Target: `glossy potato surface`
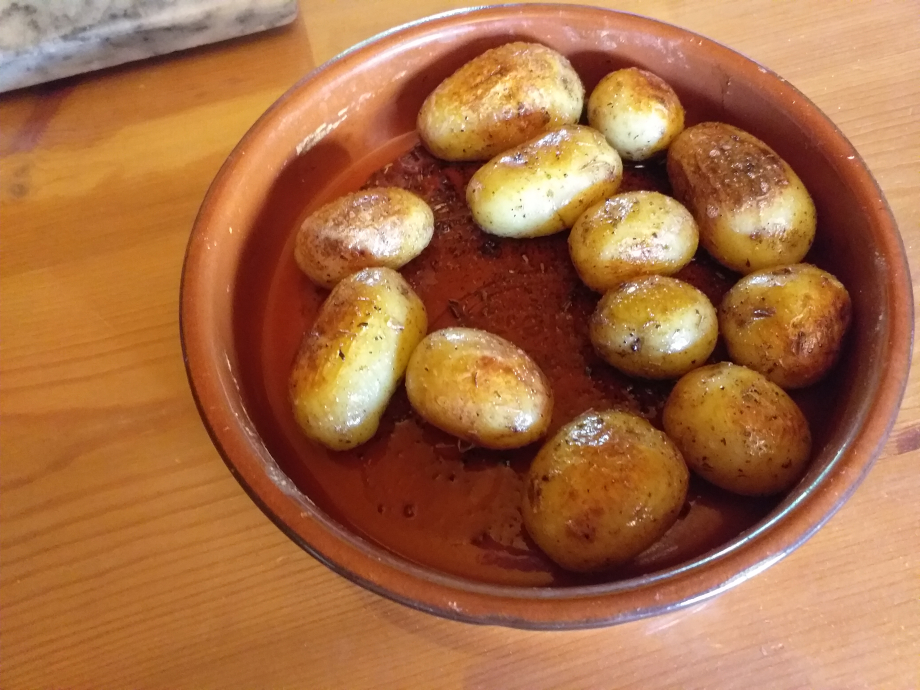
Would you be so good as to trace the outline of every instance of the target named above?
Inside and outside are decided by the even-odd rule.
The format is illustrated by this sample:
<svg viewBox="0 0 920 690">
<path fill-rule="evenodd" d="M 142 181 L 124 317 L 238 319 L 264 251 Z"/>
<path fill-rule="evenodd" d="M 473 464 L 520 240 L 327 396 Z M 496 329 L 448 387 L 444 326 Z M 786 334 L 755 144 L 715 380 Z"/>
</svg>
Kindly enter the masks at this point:
<svg viewBox="0 0 920 690">
<path fill-rule="evenodd" d="M 808 386 L 824 377 L 838 358 L 851 316 L 851 302 L 847 289 L 832 275 L 808 263 L 757 271 L 743 278 L 725 295 L 719 310 L 720 327 L 731 359 L 761 373 L 783 388 L 790 389 Z"/>
<path fill-rule="evenodd" d="M 378 266 L 398 269 L 420 254 L 432 239 L 434 223 L 433 212 L 424 200 L 411 192 L 394 187 L 367 189 L 343 196 L 323 206 L 307 218 L 298 230 L 295 242 L 295 258 L 299 267 L 312 281 L 321 286 L 331 288 L 343 278 L 364 268 Z"/>
<path fill-rule="evenodd" d="M 563 125 L 576 123 L 581 116 L 584 100 L 584 88 L 578 75 L 564 55 L 537 43 L 514 42 L 489 50 L 470 61 L 441 83 L 425 100 L 418 115 L 417 126 L 422 142 L 437 157 L 452 161 L 486 160 L 543 132 Z"/>
<path fill-rule="evenodd" d="M 723 123 L 707 122 L 685 129 L 674 141 L 668 150 L 667 170 L 675 195 L 693 214 L 699 226 L 701 245 L 718 261 L 730 269 L 746 274 L 764 268 L 799 262 L 806 255 L 814 239 L 816 224 L 815 206 L 803 183 L 787 163 L 766 144 L 747 132 Z"/>
<path fill-rule="evenodd" d="M 525 526 L 532 538 L 551 559 L 564 568 L 581 572 L 600 571 L 623 563 L 642 552 L 660 538 L 676 520 L 686 500 L 689 472 L 675 444 L 643 418 L 619 411 L 587 412 L 561 429 L 541 448 L 526 476 L 522 512 Z"/>
<path fill-rule="evenodd" d="M 679 380 L 669 397 L 663 411 L 663 428 L 681 451 L 689 467 L 705 479 L 726 490 L 745 495 L 767 495 L 782 492 L 792 487 L 804 473 L 810 457 L 811 436 L 807 420 L 793 400 L 779 387 L 757 372 L 737 364 L 721 363 L 693 370 Z"/>
<path fill-rule="evenodd" d="M 588 99 L 587 110 L 589 124 L 603 133 L 607 140 L 618 152 L 624 160 L 635 161 L 644 160 L 665 149 L 683 129 L 685 112 L 676 93 L 664 80 L 649 71 L 633 67 L 615 71 L 605 76 L 598 84 Z"/>
<path fill-rule="evenodd" d="M 617 194 L 597 203 L 588 209 L 578 218 L 569 236 L 568 243 L 571 258 L 582 282 L 600 293 L 613 288 L 623 281 L 637 276 L 652 274 L 670 275 L 678 271 L 691 261 L 697 250 L 699 238 L 697 225 L 689 211 L 673 198 L 651 191 L 634 191 Z"/>
<path fill-rule="evenodd" d="M 589 334 L 593 346 L 600 356 L 613 366 L 629 375 L 652 379 L 676 378 L 705 362 L 715 347 L 718 335 L 717 312 L 706 295 L 691 285 L 670 276 L 644 276 L 623 283 L 603 296 L 591 318 Z"/>
<path fill-rule="evenodd" d="M 516 448 L 534 442 L 545 434 L 552 415 L 553 395 L 548 381 L 538 366 L 524 351 L 503 338 L 479 329 L 456 327 L 432 332 L 419 344 L 411 358 L 406 373 L 406 388 L 411 405 L 429 423 L 451 434 L 479 446 L 496 449 Z"/>
<path fill-rule="evenodd" d="M 387 268 L 368 268 L 339 281 L 326 300 L 314 325 L 304 338 L 290 375 L 290 393 L 295 419 L 306 436 L 333 450 L 347 450 L 368 441 L 376 432 L 380 418 L 402 377 L 412 352 L 427 331 L 427 316 L 423 303 L 408 284 L 397 272 Z"/>
<path fill-rule="evenodd" d="M 475 173 L 467 187 L 466 196 L 475 222 L 486 232 L 505 237 L 521 238 L 548 235 L 570 228 L 586 209 L 602 199 L 615 193 L 622 179 L 623 169 L 621 158 L 598 131 L 583 126 L 570 125 L 543 134 L 492 159 Z"/>
</svg>

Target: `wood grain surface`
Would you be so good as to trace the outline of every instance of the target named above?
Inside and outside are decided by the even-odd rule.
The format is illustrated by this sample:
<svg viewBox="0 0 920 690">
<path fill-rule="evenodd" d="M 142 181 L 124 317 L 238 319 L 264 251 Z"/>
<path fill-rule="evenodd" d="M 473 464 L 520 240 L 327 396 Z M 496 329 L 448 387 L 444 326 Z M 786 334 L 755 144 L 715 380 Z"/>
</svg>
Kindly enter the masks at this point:
<svg viewBox="0 0 920 690">
<path fill-rule="evenodd" d="M 920 678 L 920 371 L 912 371 L 903 408 L 883 455 L 856 494 L 819 533 L 783 562 L 717 598 L 683 611 L 613 628 L 571 633 L 526 632 L 445 621 L 391 603 L 341 579 L 294 545 L 262 515 L 225 468 L 199 420 L 186 380 L 178 336 L 177 307 L 183 254 L 195 213 L 212 178 L 241 135 L 269 105 L 308 70 L 380 30 L 464 4 L 442 0 L 303 0 L 301 16 L 292 27 L 14 93 L 0 97 L 0 570 L 0 686 L 8 690 L 42 688 L 919 688 Z M 686 2 L 652 0 L 602 4 L 655 17 L 717 39 L 780 73 L 816 102 L 854 143 L 878 179 L 897 218 L 916 275 L 920 274 L 920 5 L 914 1 Z"/>
</svg>

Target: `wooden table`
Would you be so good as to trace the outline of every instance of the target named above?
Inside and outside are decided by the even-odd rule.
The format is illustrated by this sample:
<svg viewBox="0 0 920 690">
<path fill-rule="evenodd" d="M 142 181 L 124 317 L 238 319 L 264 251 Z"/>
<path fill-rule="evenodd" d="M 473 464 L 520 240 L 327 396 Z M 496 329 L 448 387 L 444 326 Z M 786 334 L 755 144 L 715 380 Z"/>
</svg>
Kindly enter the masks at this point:
<svg viewBox="0 0 920 690">
<path fill-rule="evenodd" d="M 627 687 L 918 688 L 920 678 L 920 373 L 914 369 L 899 419 L 879 461 L 857 493 L 828 525 L 794 554 L 749 582 L 689 610 L 607 629 L 568 633 L 538 633 L 449 622 L 391 603 L 341 579 L 298 548 L 267 520 L 227 471 L 202 426 L 188 389 L 178 337 L 178 289 L 184 249 L 197 208 L 218 167 L 250 124 L 301 75 L 354 43 L 399 23 L 463 5 L 449 0 L 304 0 L 300 19 L 285 29 L 7 95 L 0 98 L 0 268 L 2 275 L 0 554 L 0 684 L 4 688 L 524 688 Z M 828 113 L 864 156 L 893 207 L 915 272 L 920 252 L 920 4 L 913 2 L 654 2 L 604 3 L 662 19 L 719 40 L 784 75 Z"/>
</svg>

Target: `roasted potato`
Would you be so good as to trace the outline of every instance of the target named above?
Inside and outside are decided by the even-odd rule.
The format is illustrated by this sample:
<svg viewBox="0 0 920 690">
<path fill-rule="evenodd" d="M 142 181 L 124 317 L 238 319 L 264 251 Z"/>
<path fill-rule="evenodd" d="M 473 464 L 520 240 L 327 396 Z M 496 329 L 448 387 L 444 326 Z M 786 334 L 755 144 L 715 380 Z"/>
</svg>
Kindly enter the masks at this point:
<svg viewBox="0 0 920 690">
<path fill-rule="evenodd" d="M 623 563 L 642 552 L 660 538 L 676 520 L 685 502 L 688 486 L 689 472 L 677 448 L 671 440 L 642 417 L 616 411 L 592 412 L 584 414 L 562 428 L 542 448 L 533 461 L 526 477 L 522 509 L 523 522 L 531 537 L 551 559 L 564 568 L 583 572 L 603 570 Z"/>
<path fill-rule="evenodd" d="M 851 303 L 847 289 L 832 275 L 808 263 L 761 270 L 744 277 L 725 295 L 719 310 L 719 324 L 731 359 L 763 374 L 773 382 L 786 389 L 805 387 L 821 379 L 835 363 L 840 352 L 844 335 L 850 323 Z"/>
<path fill-rule="evenodd" d="M 496 449 L 516 448 L 534 442 L 545 434 L 552 415 L 553 396 L 549 383 L 535 362 L 522 350 L 503 338 L 481 330 L 469 328 L 447 328 L 432 333 L 423 340 L 411 357 L 406 374 L 406 388 L 411 405 L 427 422 L 451 434 L 479 446 Z"/>
<path fill-rule="evenodd" d="M 676 378 L 705 362 L 715 347 L 718 336 L 717 312 L 708 298 L 696 288 L 675 278 L 663 276 L 643 276 L 623 283 L 603 296 L 591 318 L 589 332 L 593 347 L 603 359 L 626 374 L 651 379 Z"/>
<path fill-rule="evenodd" d="M 674 199 L 653 191 L 633 191 L 615 195 L 596 204 L 588 209 L 578 218 L 569 236 L 568 243 L 571 259 L 582 281 L 594 290 L 601 292 L 614 288 L 622 281 L 642 275 L 655 274 L 670 275 L 678 271 L 690 262 L 697 250 L 699 237 L 697 225 L 690 212 Z"/>
<path fill-rule="evenodd" d="M 476 223 L 486 232 L 505 237 L 534 237 L 552 234 L 571 227 L 586 208 L 600 200 L 615 193 L 622 179 L 622 160 L 597 131 L 583 126 L 569 125 L 539 136 L 492 159 L 474 174 L 466 190 L 467 200 Z"/>
<path fill-rule="evenodd" d="M 451 161 L 487 160 L 548 130 L 577 122 L 582 114 L 585 93 L 580 78 L 563 55 L 541 44 L 514 42 L 489 50 L 467 63 L 440 84 L 425 100 L 418 115 L 417 128 L 423 143 L 436 157 Z"/>
<path fill-rule="evenodd" d="M 695 369 L 680 379 L 669 396 L 663 411 L 663 423 L 666 433 L 677 445 L 690 468 L 710 482 L 726 490 L 743 495 L 767 495 L 782 492 L 792 487 L 804 473 L 810 456 L 811 436 L 807 420 L 795 403 L 783 390 L 759 373 L 740 365 L 722 363 Z"/>
<path fill-rule="evenodd" d="M 610 73 L 600 81 L 588 99 L 587 111 L 589 124 L 603 133 L 607 140 L 617 151 L 624 160 L 642 161 L 667 148 L 673 140 L 684 128 L 684 110 L 674 90 L 662 79 L 653 73 L 637 68 L 627 68 Z"/>
<path fill-rule="evenodd" d="M 785 161 L 763 142 L 740 129 L 722 123 L 706 122 L 686 129 L 674 141 L 668 150 L 667 170 L 675 195 L 693 214 L 699 225 L 700 243 L 718 261 L 730 269 L 746 274 L 764 268 L 799 262 L 812 246 L 816 227 L 816 213 L 814 203 L 800 179 Z"/>
<path fill-rule="evenodd" d="M 392 187 L 367 189 L 343 196 L 321 207 L 304 221 L 298 231 L 295 241 L 295 259 L 302 271 L 315 283 L 326 288 L 331 288 L 343 278 L 364 268 L 378 266 L 398 269 L 420 254 L 429 243 L 433 235 L 434 219 L 432 210 L 424 200 L 409 191 Z"/>
<path fill-rule="evenodd" d="M 344 279 L 335 286 L 324 303 L 314 325 L 304 338 L 290 377 L 290 396 L 296 421 L 306 436 L 334 450 L 347 450 L 368 441 L 377 430 L 380 418 L 403 375 L 411 354 L 427 331 L 427 317 L 424 305 L 405 280 L 390 268 L 367 268 Z"/>
</svg>

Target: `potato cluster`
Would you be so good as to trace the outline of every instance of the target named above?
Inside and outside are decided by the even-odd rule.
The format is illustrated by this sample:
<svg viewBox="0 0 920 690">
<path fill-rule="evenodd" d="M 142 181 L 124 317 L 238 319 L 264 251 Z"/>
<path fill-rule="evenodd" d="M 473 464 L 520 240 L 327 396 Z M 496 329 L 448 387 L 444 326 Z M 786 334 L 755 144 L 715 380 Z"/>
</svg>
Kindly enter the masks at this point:
<svg viewBox="0 0 920 690">
<path fill-rule="evenodd" d="M 721 122 L 706 122 L 685 128 L 685 112 L 675 91 L 657 75 L 633 67 L 606 75 L 586 100 L 581 79 L 564 56 L 539 44 L 516 42 L 484 52 L 438 85 L 421 106 L 417 123 L 420 140 L 436 156 L 449 161 L 483 161 L 465 192 L 474 221 L 486 233 L 523 240 L 569 230 L 568 251 L 580 279 L 601 296 L 588 326 L 591 341 L 600 358 L 630 377 L 677 381 L 663 408 L 663 432 L 639 416 L 614 410 L 588 411 L 561 427 L 539 450 L 525 479 L 522 519 L 533 540 L 561 567 L 583 572 L 609 569 L 641 554 L 672 526 L 686 501 L 689 469 L 722 489 L 744 495 L 767 495 L 789 490 L 805 472 L 812 447 L 807 419 L 784 390 L 810 385 L 825 376 L 839 356 L 851 313 L 850 295 L 836 277 L 802 261 L 815 238 L 816 209 L 800 178 L 778 154 L 753 135 Z M 410 403 L 423 420 L 469 443 L 492 449 L 514 449 L 540 440 L 549 431 L 554 395 L 547 377 L 522 348 L 493 334 L 472 328 L 447 328 L 428 334 L 424 304 L 396 270 L 423 252 L 433 234 L 433 214 L 423 200 L 401 189 L 368 189 L 337 199 L 307 218 L 297 233 L 295 255 L 299 267 L 317 284 L 332 290 L 297 356 L 289 382 L 294 415 L 304 434 L 335 451 L 355 447 L 374 436 L 382 413 L 403 377 Z M 694 258 L 700 246 L 727 269 L 744 274 L 717 307 L 699 290 L 674 276 Z M 655 192 L 618 192 L 626 161 L 640 161 L 664 155 L 674 198 Z M 732 362 L 710 363 L 720 333 Z"/>
</svg>

